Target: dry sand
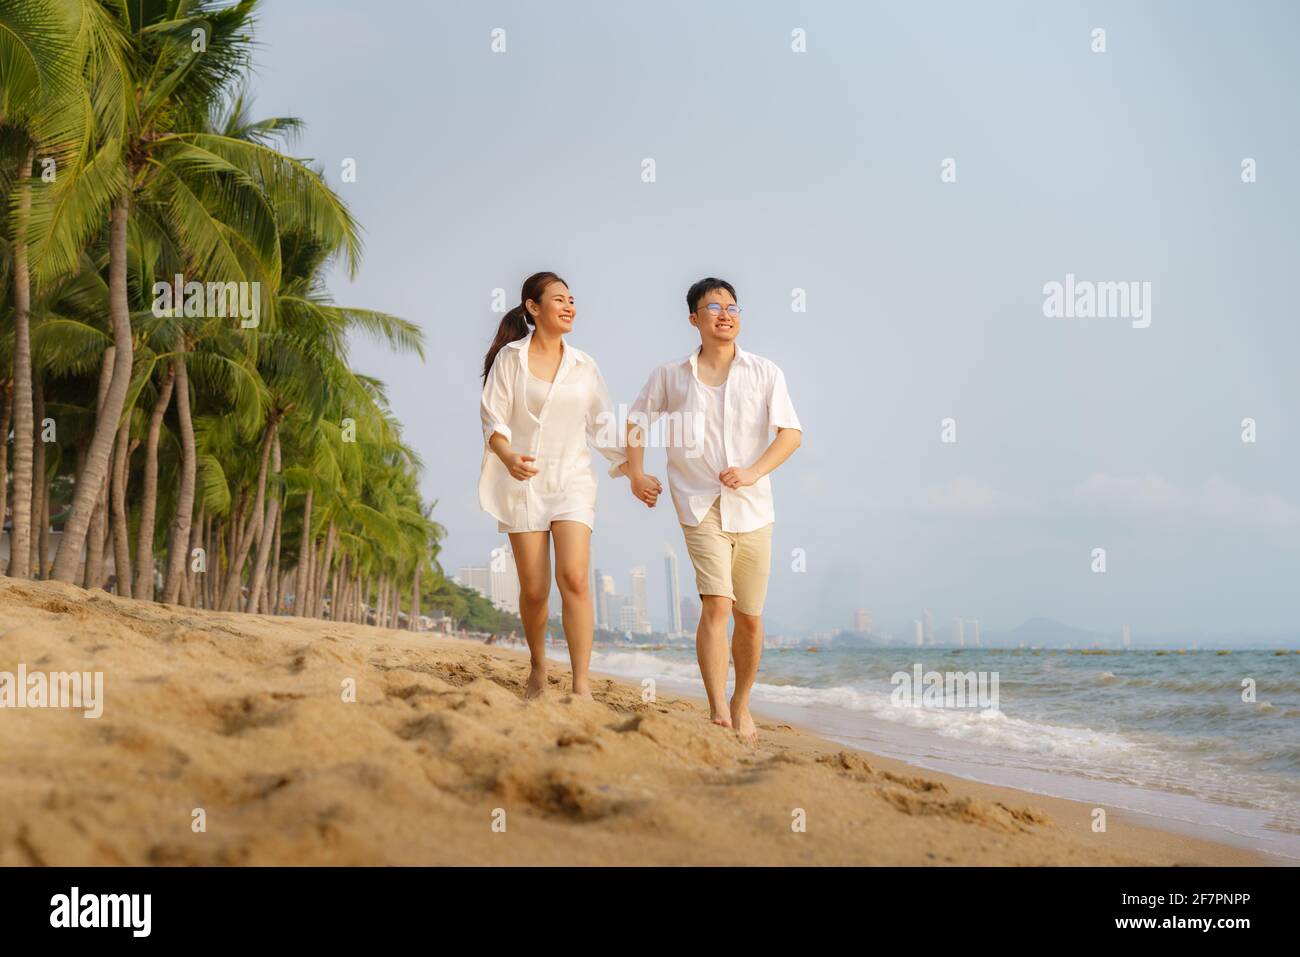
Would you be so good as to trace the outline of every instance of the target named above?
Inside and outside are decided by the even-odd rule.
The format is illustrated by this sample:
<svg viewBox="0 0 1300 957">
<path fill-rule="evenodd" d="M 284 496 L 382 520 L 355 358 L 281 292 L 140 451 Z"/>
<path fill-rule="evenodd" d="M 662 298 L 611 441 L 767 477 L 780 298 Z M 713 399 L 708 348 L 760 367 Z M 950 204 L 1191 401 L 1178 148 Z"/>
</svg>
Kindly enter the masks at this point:
<svg viewBox="0 0 1300 957">
<path fill-rule="evenodd" d="M 106 685 L 101 719 L 59 709 L 0 709 L 0 865 L 296 864 L 698 864 L 1088 864 L 1255 864 L 1264 860 L 1246 851 L 1133 825 L 1112 812 L 1107 833 L 1092 833 L 1090 806 L 955 779 L 843 748 L 788 726 L 759 721 L 763 739 L 756 750 L 709 723 L 699 703 L 667 694 L 643 703 L 639 688 L 614 680 L 596 680 L 594 702 L 565 695 L 566 671 L 554 667 L 551 690 L 540 700 L 523 702 L 526 656 L 466 641 L 327 622 L 207 612 L 139 602 L 59 584 L 0 579 L 0 672 L 101 671 Z M 206 830 L 192 829 L 196 808 L 204 811 Z M 356 702 L 343 700 L 347 681 L 355 682 Z M 800 808 L 807 831 L 791 829 Z"/>
</svg>

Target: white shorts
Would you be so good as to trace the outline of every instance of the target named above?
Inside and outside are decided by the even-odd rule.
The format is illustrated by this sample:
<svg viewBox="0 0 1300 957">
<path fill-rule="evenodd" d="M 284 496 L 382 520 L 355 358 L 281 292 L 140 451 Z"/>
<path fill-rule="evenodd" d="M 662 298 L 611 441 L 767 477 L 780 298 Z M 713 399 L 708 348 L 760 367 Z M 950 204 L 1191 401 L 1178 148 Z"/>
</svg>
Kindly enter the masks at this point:
<svg viewBox="0 0 1300 957">
<path fill-rule="evenodd" d="M 548 516 L 540 516 L 527 527 L 513 527 L 498 521 L 498 533 L 516 533 L 538 531 L 549 531 L 552 522 L 561 521 L 574 521 L 582 523 L 594 531 L 594 508 L 580 508 L 575 510 Z"/>
</svg>

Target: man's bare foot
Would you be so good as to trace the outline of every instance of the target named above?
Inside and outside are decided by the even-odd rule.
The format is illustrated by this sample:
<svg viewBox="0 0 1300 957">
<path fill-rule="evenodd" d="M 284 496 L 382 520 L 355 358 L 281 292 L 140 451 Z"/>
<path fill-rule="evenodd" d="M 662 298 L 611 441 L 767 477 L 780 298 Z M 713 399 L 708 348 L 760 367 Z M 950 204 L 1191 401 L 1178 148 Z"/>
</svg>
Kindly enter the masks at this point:
<svg viewBox="0 0 1300 957">
<path fill-rule="evenodd" d="M 725 711 L 720 711 L 711 708 L 710 720 L 714 724 L 726 728 L 732 728 L 732 719 L 730 714 Z"/>
<path fill-rule="evenodd" d="M 539 697 L 546 691 L 547 685 L 547 674 L 545 668 L 539 669 L 534 667 L 531 671 L 527 682 L 524 697 L 525 700 L 533 699 Z"/>
<path fill-rule="evenodd" d="M 743 702 L 737 702 L 733 699 L 731 706 L 731 716 L 732 724 L 738 736 L 746 743 L 752 746 L 757 744 L 758 738 L 757 729 L 748 708 L 747 703 Z"/>
</svg>

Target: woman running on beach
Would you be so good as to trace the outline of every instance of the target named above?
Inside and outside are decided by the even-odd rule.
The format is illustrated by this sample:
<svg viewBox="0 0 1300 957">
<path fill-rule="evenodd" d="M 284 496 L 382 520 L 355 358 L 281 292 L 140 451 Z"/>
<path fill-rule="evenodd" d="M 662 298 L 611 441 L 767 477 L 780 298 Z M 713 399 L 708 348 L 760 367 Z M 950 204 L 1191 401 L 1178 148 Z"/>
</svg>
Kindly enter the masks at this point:
<svg viewBox="0 0 1300 957">
<path fill-rule="evenodd" d="M 576 319 L 575 302 L 565 281 L 552 272 L 537 272 L 523 283 L 520 303 L 504 316 L 485 358 L 481 416 L 486 446 L 481 468 L 479 498 L 481 507 L 498 520 L 498 531 L 508 533 L 520 583 L 519 609 L 532 664 L 524 697 L 534 698 L 546 689 L 545 643 L 549 608 L 551 539 L 554 543 L 555 575 L 562 601 L 562 622 L 571 660 L 574 694 L 590 697 L 588 672 L 593 636 L 593 616 L 589 564 L 597 485 L 588 445 L 594 446 L 611 462 L 610 475 L 622 475 L 626 461 L 605 383 L 593 358 L 563 341 Z"/>
</svg>

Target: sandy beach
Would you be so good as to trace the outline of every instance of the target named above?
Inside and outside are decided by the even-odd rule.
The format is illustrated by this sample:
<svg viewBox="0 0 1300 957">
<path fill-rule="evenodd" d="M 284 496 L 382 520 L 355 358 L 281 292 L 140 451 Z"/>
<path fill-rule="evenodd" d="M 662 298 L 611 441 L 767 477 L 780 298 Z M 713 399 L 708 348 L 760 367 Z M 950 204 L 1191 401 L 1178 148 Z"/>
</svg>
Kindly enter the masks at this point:
<svg viewBox="0 0 1300 957">
<path fill-rule="evenodd" d="M 322 621 L 214 613 L 124 599 L 57 583 L 0 579 L 0 672 L 101 672 L 103 716 L 88 720 L 80 709 L 42 707 L 0 708 L 0 865 L 740 865 L 1236 865 L 1268 862 L 1248 851 L 1137 825 L 1112 811 L 1105 834 L 1091 831 L 1092 807 L 949 777 L 835 745 L 791 726 L 762 720 L 757 749 L 709 723 L 699 702 L 666 693 L 644 702 L 640 687 L 605 677 L 595 683 L 595 702 L 569 697 L 565 669 L 552 667 L 552 689 L 539 701 L 520 700 L 528 662 L 522 653 L 462 640 Z"/>
</svg>

